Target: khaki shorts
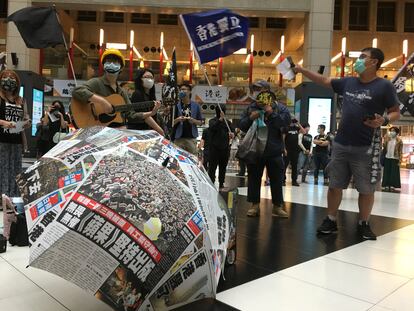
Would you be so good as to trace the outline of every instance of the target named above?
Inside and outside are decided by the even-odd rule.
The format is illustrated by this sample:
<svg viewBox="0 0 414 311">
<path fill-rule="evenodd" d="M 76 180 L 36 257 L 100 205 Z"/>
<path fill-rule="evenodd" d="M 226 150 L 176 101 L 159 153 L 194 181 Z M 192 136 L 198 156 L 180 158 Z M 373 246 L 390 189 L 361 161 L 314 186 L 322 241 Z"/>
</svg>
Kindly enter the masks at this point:
<svg viewBox="0 0 414 311">
<path fill-rule="evenodd" d="M 337 189 L 347 189 L 352 176 L 353 177 L 353 181 L 358 192 L 364 194 L 370 194 L 375 192 L 377 185 L 371 183 L 371 178 L 372 156 L 368 151 L 371 146 L 348 146 L 342 145 L 336 142 L 333 142 L 332 152 L 332 156 L 327 168 L 326 167 L 329 177 L 329 187 Z M 378 181 L 380 181 L 382 177 L 378 176 Z"/>
</svg>

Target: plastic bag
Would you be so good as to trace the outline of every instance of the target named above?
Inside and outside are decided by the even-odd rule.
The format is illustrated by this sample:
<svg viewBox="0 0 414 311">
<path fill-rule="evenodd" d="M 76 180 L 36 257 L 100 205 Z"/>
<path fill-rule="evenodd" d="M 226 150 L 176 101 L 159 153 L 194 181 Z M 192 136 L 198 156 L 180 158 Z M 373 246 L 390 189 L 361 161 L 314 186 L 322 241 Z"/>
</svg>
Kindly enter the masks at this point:
<svg viewBox="0 0 414 311">
<path fill-rule="evenodd" d="M 236 158 L 242 160 L 247 164 L 252 164 L 256 163 L 258 159 L 262 156 L 266 145 L 268 127 L 263 127 L 259 128 L 257 122 L 253 122 L 251 126 L 243 139 L 240 143 L 238 150 L 236 154 Z"/>
</svg>

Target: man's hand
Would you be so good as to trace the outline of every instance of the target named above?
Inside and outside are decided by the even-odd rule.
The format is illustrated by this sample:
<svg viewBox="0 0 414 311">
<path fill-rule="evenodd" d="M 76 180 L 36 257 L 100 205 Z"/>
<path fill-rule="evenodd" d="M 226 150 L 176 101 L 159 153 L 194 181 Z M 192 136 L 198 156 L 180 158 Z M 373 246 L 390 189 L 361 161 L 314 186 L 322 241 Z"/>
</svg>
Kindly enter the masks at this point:
<svg viewBox="0 0 414 311">
<path fill-rule="evenodd" d="M 273 109 L 271 105 L 265 105 L 264 109 L 266 114 L 269 115 L 273 113 Z"/>
<path fill-rule="evenodd" d="M 220 112 L 220 116 L 219 120 L 222 121 L 224 120 L 225 115 L 223 111 Z"/>
<path fill-rule="evenodd" d="M 102 98 L 102 101 L 100 102 L 101 108 L 102 106 L 103 113 L 108 114 L 112 114 L 114 111 L 112 104 L 107 101 L 106 99 Z"/>
<path fill-rule="evenodd" d="M 260 113 L 257 111 L 252 111 L 250 114 L 249 118 L 252 120 L 255 120 L 260 117 Z"/>
<path fill-rule="evenodd" d="M 305 155 L 309 155 L 310 153 L 310 151 L 309 150 L 305 150 L 304 153 Z"/>
<path fill-rule="evenodd" d="M 296 66 L 290 69 L 296 74 L 298 73 L 302 73 L 303 69 L 302 71 L 303 68 L 301 66 L 297 65 L 294 65 Z"/>
<path fill-rule="evenodd" d="M 375 114 L 375 119 L 371 120 L 368 120 L 364 121 L 364 125 L 365 125 L 372 128 L 376 128 L 381 127 L 385 120 L 381 115 L 377 114 Z"/>
</svg>

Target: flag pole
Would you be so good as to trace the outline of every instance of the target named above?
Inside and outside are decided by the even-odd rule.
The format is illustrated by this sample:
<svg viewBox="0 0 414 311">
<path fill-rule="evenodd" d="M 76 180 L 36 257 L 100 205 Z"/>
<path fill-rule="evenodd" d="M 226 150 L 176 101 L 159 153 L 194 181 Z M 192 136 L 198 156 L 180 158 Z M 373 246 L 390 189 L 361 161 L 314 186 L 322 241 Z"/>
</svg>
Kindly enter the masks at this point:
<svg viewBox="0 0 414 311">
<path fill-rule="evenodd" d="M 55 5 L 53 5 L 53 8 L 55 12 L 57 20 L 61 28 L 61 32 L 64 43 L 64 44 L 68 58 L 70 67 L 72 72 L 74 81 L 76 86 L 77 86 L 77 82 L 76 77 L 74 70 L 73 63 L 71 59 L 68 47 L 61 23 L 57 10 Z"/>
<path fill-rule="evenodd" d="M 209 78 L 208 77 L 206 68 L 203 63 L 202 65 L 201 63 L 201 66 L 203 70 L 204 75 L 210 87 L 212 87 L 212 85 Z M 225 116 L 224 115 L 223 119 L 230 134 L 232 132 Z M 220 104 L 216 105 L 218 106 L 221 113 L 224 113 L 222 109 Z"/>
</svg>

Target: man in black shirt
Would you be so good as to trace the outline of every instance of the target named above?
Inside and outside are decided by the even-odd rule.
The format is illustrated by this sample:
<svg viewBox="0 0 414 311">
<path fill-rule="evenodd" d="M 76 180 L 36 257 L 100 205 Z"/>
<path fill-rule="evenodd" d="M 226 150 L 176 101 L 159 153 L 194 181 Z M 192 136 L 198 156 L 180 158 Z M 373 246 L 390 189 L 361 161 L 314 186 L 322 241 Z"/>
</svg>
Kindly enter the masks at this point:
<svg viewBox="0 0 414 311">
<path fill-rule="evenodd" d="M 319 135 L 315 136 L 313 142 L 316 146 L 314 148 L 314 161 L 315 165 L 314 176 L 314 184 L 317 185 L 318 181 L 319 170 L 322 169 L 324 176 L 324 185 L 328 185 L 328 177 L 325 169 L 328 162 L 328 154 L 329 150 L 330 140 L 329 136 L 325 134 L 325 125 L 321 124 L 318 127 L 318 131 Z"/>
<path fill-rule="evenodd" d="M 310 126 L 308 123 L 303 123 L 302 126 L 305 132 L 304 134 L 300 133 L 299 136 L 299 146 L 301 150 L 299 157 L 299 169 L 302 169 L 302 182 L 303 184 L 306 180 L 307 173 L 308 169 L 310 156 L 312 153 L 312 144 L 313 138 L 311 134 L 309 134 Z"/>
<path fill-rule="evenodd" d="M 304 130 L 300 124 L 297 119 L 292 119 L 290 126 L 286 129 L 285 134 L 285 141 L 284 139 L 285 145 L 286 154 L 285 161 L 285 183 L 286 181 L 286 170 L 289 164 L 291 165 L 291 170 L 292 186 L 300 186 L 297 182 L 297 167 L 300 149 L 299 146 L 299 133 L 304 133 Z"/>
<path fill-rule="evenodd" d="M 230 141 L 234 136 L 234 130 L 230 121 L 226 120 L 230 128 L 231 132 L 230 133 L 224 119 L 225 117 L 225 111 L 226 109 L 224 105 L 216 106 L 216 117 L 209 121 L 209 127 L 208 131 L 209 137 L 209 158 L 208 171 L 210 178 L 213 183 L 215 182 L 215 173 L 218 165 L 219 167 L 219 189 L 224 188 L 225 175 L 230 153 Z"/>
</svg>

